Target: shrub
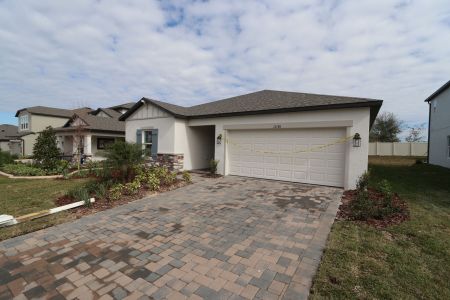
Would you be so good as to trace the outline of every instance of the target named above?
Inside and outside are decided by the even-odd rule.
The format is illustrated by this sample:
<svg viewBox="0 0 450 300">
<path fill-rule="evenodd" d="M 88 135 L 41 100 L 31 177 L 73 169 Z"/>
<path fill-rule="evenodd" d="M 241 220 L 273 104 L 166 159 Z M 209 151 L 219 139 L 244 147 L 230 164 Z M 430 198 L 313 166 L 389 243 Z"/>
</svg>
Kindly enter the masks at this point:
<svg viewBox="0 0 450 300">
<path fill-rule="evenodd" d="M 167 171 L 164 175 L 161 180 L 163 184 L 167 185 L 171 185 L 175 183 L 177 175 L 176 172 L 173 172 Z"/>
<path fill-rule="evenodd" d="M 138 193 L 141 186 L 141 183 L 137 180 L 135 180 L 131 182 L 125 184 L 125 193 L 129 195 L 134 195 Z"/>
<path fill-rule="evenodd" d="M 10 164 L 14 163 L 14 159 L 17 159 L 17 155 L 11 155 L 9 152 L 3 151 L 0 150 L 0 167 L 6 164 Z"/>
<path fill-rule="evenodd" d="M 160 187 L 160 179 L 153 173 L 148 173 L 146 177 L 145 183 L 150 190 L 154 191 L 159 189 Z"/>
<path fill-rule="evenodd" d="M 3 171 L 10 174 L 17 176 L 43 176 L 47 174 L 45 170 L 33 166 L 17 163 L 19 164 L 5 164 L 2 168 Z"/>
<path fill-rule="evenodd" d="M 107 188 L 107 184 L 105 183 L 99 183 L 95 192 L 95 195 L 97 199 L 102 199 L 106 198 L 108 189 Z"/>
<path fill-rule="evenodd" d="M 85 201 L 89 200 L 89 193 L 88 189 L 84 186 L 80 186 L 72 189 L 67 192 L 67 196 L 71 197 L 72 198 L 77 201 L 82 201 L 87 202 Z"/>
<path fill-rule="evenodd" d="M 52 170 L 56 169 L 59 160 L 60 152 L 57 146 L 56 136 L 51 126 L 50 126 L 41 132 L 40 132 L 33 147 L 33 155 L 35 160 L 45 169 Z"/>
<path fill-rule="evenodd" d="M 374 204 L 373 203 L 369 197 L 369 193 L 366 191 L 362 191 L 357 193 L 356 197 L 350 204 L 351 214 L 353 219 L 360 220 L 365 220 L 373 215 Z"/>
<path fill-rule="evenodd" d="M 360 192 L 367 191 L 369 184 L 369 178 L 370 176 L 369 171 L 366 171 L 359 177 L 356 184 L 356 188 L 358 192 Z"/>
<path fill-rule="evenodd" d="M 210 162 L 210 172 L 212 175 L 216 175 L 217 173 L 217 169 L 219 161 L 220 160 L 211 159 Z"/>
<path fill-rule="evenodd" d="M 128 143 L 123 141 L 116 141 L 116 142 L 108 146 L 105 152 L 105 155 L 107 159 L 107 163 L 113 173 L 117 171 L 121 178 L 122 182 L 129 180 L 133 177 L 134 170 L 139 164 L 143 162 L 143 158 L 141 146 L 137 144 Z"/>
<path fill-rule="evenodd" d="M 183 170 L 182 177 L 185 182 L 190 183 L 192 182 L 192 178 L 190 173 L 189 172 L 185 170 L 184 172 Z"/>
<path fill-rule="evenodd" d="M 121 197 L 124 190 L 124 185 L 122 184 L 115 184 L 109 191 L 108 198 L 113 201 L 119 200 Z"/>
</svg>

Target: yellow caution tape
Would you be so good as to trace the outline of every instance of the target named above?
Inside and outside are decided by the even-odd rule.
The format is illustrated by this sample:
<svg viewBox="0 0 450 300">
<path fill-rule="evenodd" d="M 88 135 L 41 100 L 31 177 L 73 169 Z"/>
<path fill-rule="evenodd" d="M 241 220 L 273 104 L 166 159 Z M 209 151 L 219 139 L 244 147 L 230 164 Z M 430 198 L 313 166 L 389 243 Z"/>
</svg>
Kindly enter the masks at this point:
<svg viewBox="0 0 450 300">
<path fill-rule="evenodd" d="M 334 142 L 323 145 L 312 147 L 309 148 L 305 150 L 287 151 L 279 151 L 257 150 L 250 150 L 244 149 L 241 145 L 229 140 L 230 139 L 226 139 L 226 143 L 237 147 L 242 149 L 246 151 L 259 153 L 268 154 L 290 154 L 303 153 L 307 153 L 327 148 L 334 145 L 346 143 L 349 140 L 353 139 L 354 135 L 342 138 L 341 138 L 337 140 Z"/>
</svg>

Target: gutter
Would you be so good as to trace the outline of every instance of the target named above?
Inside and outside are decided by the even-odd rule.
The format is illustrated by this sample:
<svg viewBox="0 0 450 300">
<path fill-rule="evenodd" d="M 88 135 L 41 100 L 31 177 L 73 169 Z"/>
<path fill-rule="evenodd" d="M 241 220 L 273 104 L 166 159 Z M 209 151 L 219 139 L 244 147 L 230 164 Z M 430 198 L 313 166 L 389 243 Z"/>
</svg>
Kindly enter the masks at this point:
<svg viewBox="0 0 450 300">
<path fill-rule="evenodd" d="M 430 136 L 431 128 L 430 130 L 431 120 L 431 102 L 428 102 L 429 107 L 429 111 L 428 128 L 428 136 L 427 153 L 427 163 L 430 164 L 430 159 L 429 161 L 430 153 Z"/>
</svg>

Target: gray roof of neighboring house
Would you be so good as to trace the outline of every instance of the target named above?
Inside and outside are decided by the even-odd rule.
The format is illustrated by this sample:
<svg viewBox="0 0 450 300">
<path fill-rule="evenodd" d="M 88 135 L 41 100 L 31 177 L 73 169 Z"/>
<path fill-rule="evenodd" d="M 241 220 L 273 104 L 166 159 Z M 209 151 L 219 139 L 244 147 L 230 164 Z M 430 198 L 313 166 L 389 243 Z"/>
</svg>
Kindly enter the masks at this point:
<svg viewBox="0 0 450 300">
<path fill-rule="evenodd" d="M 71 121 L 78 117 L 88 125 L 82 126 L 83 130 L 97 131 L 108 132 L 125 132 L 125 126 L 124 122 L 118 120 L 118 118 L 113 118 L 101 117 L 97 116 L 87 113 L 77 113 L 79 114 L 74 114 L 71 118 L 63 127 L 55 128 L 55 131 L 73 131 L 78 129 L 74 126 L 70 126 Z"/>
<path fill-rule="evenodd" d="M 108 108 L 113 109 L 115 110 L 116 109 L 122 108 L 129 109 L 136 103 L 134 102 L 127 102 L 129 103 L 125 103 L 117 105 L 116 105 Z"/>
<path fill-rule="evenodd" d="M 145 102 L 152 103 L 177 117 L 184 118 L 197 118 L 242 115 L 283 112 L 318 110 L 340 108 L 367 107 L 371 107 L 371 122 L 373 122 L 382 104 L 383 100 L 374 99 L 326 95 L 268 90 L 263 90 L 256 92 L 247 94 L 207 103 L 188 107 L 184 107 L 156 100 L 145 98 L 138 102 L 127 112 L 120 117 L 120 120 L 124 120 L 140 107 Z"/>
<path fill-rule="evenodd" d="M 17 137 L 19 136 L 18 131 L 18 126 L 7 124 L 1 124 L 0 127 L 0 141 L 7 141 L 11 139 L 12 138 Z"/>
<path fill-rule="evenodd" d="M 450 87 L 450 80 L 446 82 L 446 83 L 433 93 L 427 98 L 426 97 L 425 102 L 428 102 L 432 100 L 443 92 L 448 88 Z"/>
<path fill-rule="evenodd" d="M 68 118 L 72 117 L 74 113 L 83 112 L 87 112 L 92 111 L 92 109 L 87 107 L 79 108 L 71 110 L 67 109 L 63 109 L 50 107 L 40 106 L 32 106 L 34 107 L 29 107 L 21 109 L 17 111 L 15 117 L 19 116 L 20 112 L 25 111 L 27 111 L 32 114 L 51 116 L 58 117 Z"/>
<path fill-rule="evenodd" d="M 99 112 L 102 111 L 106 114 L 112 118 L 114 118 L 118 119 L 122 114 L 113 109 L 107 108 L 98 108 L 98 109 L 91 112 L 89 113 L 92 115 L 98 115 Z"/>
</svg>

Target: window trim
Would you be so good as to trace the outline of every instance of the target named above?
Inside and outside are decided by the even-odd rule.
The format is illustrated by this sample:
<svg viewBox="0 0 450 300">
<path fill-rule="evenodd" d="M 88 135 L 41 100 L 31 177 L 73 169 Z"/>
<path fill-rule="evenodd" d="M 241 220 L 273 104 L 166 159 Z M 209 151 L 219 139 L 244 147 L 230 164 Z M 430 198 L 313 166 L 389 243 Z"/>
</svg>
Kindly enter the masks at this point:
<svg viewBox="0 0 450 300">
<path fill-rule="evenodd" d="M 146 155 L 151 156 L 151 150 L 153 145 L 153 141 L 149 142 L 146 142 L 146 136 L 148 132 L 150 135 L 150 139 L 152 139 L 152 129 L 142 129 L 142 149 L 147 152 L 149 149 L 150 151 L 150 153 L 146 153 Z M 147 148 L 147 145 L 149 145 L 149 148 Z"/>
<path fill-rule="evenodd" d="M 19 118 L 19 126 L 20 130 L 28 130 L 29 128 L 29 117 L 26 113 L 26 115 L 21 115 Z"/>
<path fill-rule="evenodd" d="M 450 135 L 448 136 L 447 137 L 447 159 L 450 159 Z"/>
</svg>

